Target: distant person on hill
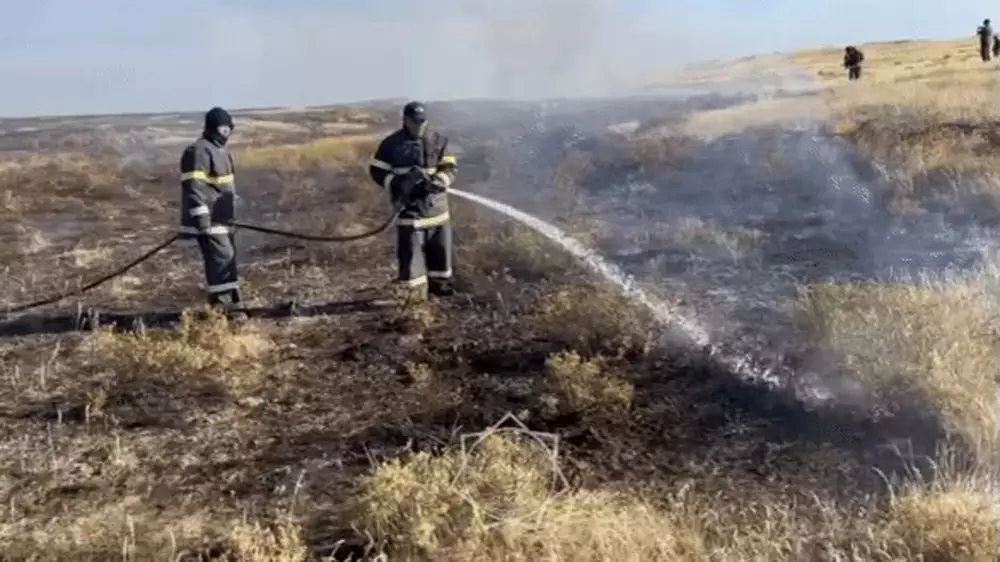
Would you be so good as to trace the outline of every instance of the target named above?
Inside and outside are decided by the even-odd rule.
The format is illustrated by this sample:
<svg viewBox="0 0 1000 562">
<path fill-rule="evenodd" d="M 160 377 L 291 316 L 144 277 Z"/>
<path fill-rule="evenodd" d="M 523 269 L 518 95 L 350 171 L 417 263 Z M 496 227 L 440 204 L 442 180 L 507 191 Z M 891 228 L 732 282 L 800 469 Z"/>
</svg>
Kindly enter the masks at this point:
<svg viewBox="0 0 1000 562">
<path fill-rule="evenodd" d="M 977 30 L 980 42 L 980 51 L 983 62 L 987 62 L 991 60 L 991 42 L 995 41 L 996 37 L 992 28 L 990 19 L 984 19 L 983 23 Z M 992 50 L 995 55 L 997 50 L 997 46 L 992 46 Z"/>
<path fill-rule="evenodd" d="M 1000 57 L 1000 36 L 994 35 L 993 46 L 992 53 L 994 57 Z"/>
<path fill-rule="evenodd" d="M 861 65 L 864 60 L 864 54 L 854 46 L 846 46 L 845 51 L 843 65 L 848 71 L 848 76 L 849 80 L 858 80 L 861 76 Z"/>
</svg>

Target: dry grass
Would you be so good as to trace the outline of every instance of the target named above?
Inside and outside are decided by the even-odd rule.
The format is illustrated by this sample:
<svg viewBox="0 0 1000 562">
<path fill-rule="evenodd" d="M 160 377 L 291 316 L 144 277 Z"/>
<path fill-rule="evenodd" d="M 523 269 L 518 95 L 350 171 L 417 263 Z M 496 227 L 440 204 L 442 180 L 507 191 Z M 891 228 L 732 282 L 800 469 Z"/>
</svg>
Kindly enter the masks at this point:
<svg viewBox="0 0 1000 562">
<path fill-rule="evenodd" d="M 939 415 L 946 429 L 976 447 L 992 450 L 997 438 L 996 399 L 997 348 L 994 321 L 982 288 L 969 284 L 951 284 L 934 286 L 859 284 L 825 284 L 811 286 L 804 290 L 800 303 L 802 326 L 818 344 L 820 362 L 830 364 L 849 380 L 861 385 L 877 407 L 896 413 L 911 408 L 926 409 Z"/>
<path fill-rule="evenodd" d="M 612 356 L 647 353 L 652 343 L 651 331 L 656 325 L 651 313 L 614 289 L 603 285 L 587 284 L 564 287 L 544 296 L 540 305 L 536 321 L 540 331 L 552 340 L 590 356 L 605 354 Z"/>
<path fill-rule="evenodd" d="M 360 169 L 366 173 L 368 159 L 373 152 L 380 138 L 372 134 L 330 136 L 306 143 L 252 147 L 243 148 L 237 151 L 235 157 L 238 165 L 249 168 L 283 171 L 300 171 L 316 168 L 323 168 L 337 170 Z"/>
<path fill-rule="evenodd" d="M 703 497 L 691 492 L 656 498 L 636 491 L 579 488 L 567 484 L 551 442 L 541 435 L 492 431 L 438 455 L 420 453 L 379 465 L 360 480 L 346 511 L 356 527 L 398 560 L 529 560 L 728 561 L 859 560 L 892 562 L 903 560 L 990 562 L 997 554 L 995 483 L 950 477 L 933 483 L 910 483 L 899 488 L 887 510 L 847 517 L 834 506 L 825 506 L 825 516 L 818 521 L 803 519 L 793 505 L 737 505 L 718 497 Z"/>
<path fill-rule="evenodd" d="M 455 222 L 459 237 L 455 260 L 458 269 L 477 281 L 501 280 L 506 279 L 523 282 L 562 278 L 567 274 L 579 269 L 572 258 L 559 251 L 543 236 L 518 224 L 507 223 L 500 226 L 476 224 L 475 220 L 460 220 Z"/>
<path fill-rule="evenodd" d="M 261 381 L 260 365 L 264 355 L 273 348 L 273 342 L 259 329 L 252 325 L 232 326 L 226 315 L 208 308 L 183 313 L 180 325 L 171 332 L 119 333 L 107 329 L 99 330 L 83 348 L 92 354 L 91 363 L 113 368 L 122 375 L 138 378 L 149 376 L 210 377 L 221 382 L 228 391 L 237 396 L 256 390 Z"/>
<path fill-rule="evenodd" d="M 944 478 L 927 482 L 916 480 L 899 486 L 893 495 L 885 519 L 889 534 L 898 538 L 898 548 L 905 551 L 909 559 L 936 560 L 958 560 L 972 562 L 993 562 L 1000 553 L 1000 542 L 996 475 L 984 473 L 971 476 L 961 472 L 948 472 Z"/>
<path fill-rule="evenodd" d="M 301 562 L 308 559 L 309 552 L 301 537 L 301 530 L 292 521 L 284 521 L 273 527 L 257 521 L 228 520 L 207 512 L 159 514 L 145 505 L 142 497 L 132 496 L 112 505 L 95 507 L 86 515 L 57 517 L 46 525 L 21 534 L 6 542 L 0 537 L 3 553 L 0 557 L 5 560 L 22 560 L 34 562 L 173 562 L 196 559 L 215 550 L 219 553 L 212 559 L 222 562 Z"/>
<path fill-rule="evenodd" d="M 549 357 L 546 363 L 549 378 L 560 395 L 566 402 L 572 411 L 588 410 L 596 408 L 609 410 L 613 412 L 626 415 L 633 397 L 634 389 L 626 378 L 612 371 L 600 359 L 588 360 L 573 352 L 560 352 Z"/>
<path fill-rule="evenodd" d="M 973 174 L 988 179 L 990 196 L 996 198 L 1000 192 L 1000 168 L 994 155 L 1000 143 L 997 133 L 999 95 L 996 62 L 984 63 L 979 59 L 975 38 L 946 42 L 877 43 L 861 46 L 866 56 L 865 75 L 859 83 L 848 83 L 839 64 L 842 53 L 832 50 L 798 52 L 792 59 L 812 73 L 826 89 L 824 95 L 837 130 L 855 142 L 864 153 L 878 159 L 888 166 L 891 179 L 899 192 L 892 195 L 898 199 L 921 199 L 940 189 L 967 189 L 948 180 L 958 175 Z M 908 208 L 897 201 L 897 209 Z"/>
<path fill-rule="evenodd" d="M 30 213 L 59 211 L 68 205 L 75 209 L 88 200 L 91 204 L 124 195 L 124 174 L 119 164 L 75 153 L 65 153 L 52 156 L 34 156 L 17 161 L 8 166 L 0 166 L 0 211 L 13 216 L 19 216 Z"/>
<path fill-rule="evenodd" d="M 217 560 L 289 562 L 313 558 L 311 537 L 277 506 L 289 474 L 307 474 L 308 516 L 324 516 L 326 528 L 351 525 L 399 560 L 857 561 L 989 562 L 997 558 L 996 474 L 966 470 L 899 482 L 891 496 L 861 507 L 818 499 L 821 489 L 792 490 L 776 475 L 742 481 L 744 457 L 694 421 L 691 435 L 673 436 L 669 409 L 702 407 L 672 396 L 643 396 L 635 371 L 646 369 L 654 324 L 650 314 L 610 287 L 569 283 L 577 271 L 572 260 L 537 235 L 515 225 L 497 226 L 456 204 L 459 275 L 480 294 L 504 283 L 540 300 L 516 310 L 529 320 L 513 328 L 523 340 L 485 328 L 496 311 L 421 303 L 370 322 L 336 317 L 285 349 L 257 324 L 233 326 L 218 314 L 187 312 L 175 331 L 132 334 L 98 331 L 81 349 L 84 366 L 40 367 L 45 388 L 0 396 L 13 431 L 24 423 L 48 448 L 29 454 L 17 434 L 4 442 L 0 498 L 10 503 L 10 518 L 0 518 L 0 559 L 44 561 L 83 560 L 172 560 L 210 547 Z M 802 297 L 802 323 L 817 343 L 818 357 L 870 393 L 878 409 L 894 413 L 917 404 L 937 414 L 949 432 L 978 447 L 983 461 L 995 436 L 995 336 L 978 288 L 970 285 L 924 286 L 811 286 Z M 840 131 L 870 154 L 891 163 L 897 178 L 915 178 L 945 171 L 992 173 L 982 122 L 994 119 L 996 96 L 988 69 L 968 57 L 971 47 L 903 46 L 865 46 L 870 66 L 862 83 L 842 84 L 839 51 L 797 55 L 824 83 Z M 430 404 L 489 376 L 466 366 L 458 349 L 537 345 L 536 334 L 549 352 L 539 389 L 554 389 L 562 406 L 657 428 L 618 439 L 593 416 L 577 429 L 590 436 L 616 474 L 571 474 L 595 460 L 562 459 L 547 435 L 490 431 L 480 443 L 400 456 L 415 440 L 442 444 L 440 426 L 400 431 L 423 415 L 445 420 Z M 362 134 L 239 150 L 238 166 L 256 173 L 250 185 L 270 174 L 281 176 L 280 206 L 306 209 L 295 217 L 321 230 L 326 227 L 325 173 L 362 178 L 377 136 Z M 557 166 L 552 197 L 562 211 L 577 209 L 580 191 L 604 185 L 607 177 L 653 178 L 686 157 L 692 140 L 677 136 L 608 141 L 593 153 L 573 153 Z M 12 216 L 43 208 L 45 197 L 112 197 L 120 187 L 119 170 L 71 159 L 0 170 L 0 188 Z M 670 225 L 636 244 L 728 251 L 735 256 L 761 244 L 761 234 L 692 220 Z M 111 392 L 126 383 L 185 405 L 167 415 L 186 419 L 182 430 L 151 424 L 120 428 L 113 414 L 91 424 L 91 414 L 147 407 L 142 396 Z M 370 255 L 354 247 L 343 252 L 310 250 L 308 258 L 348 273 L 321 277 L 320 284 L 368 285 Z M 258 406 L 203 404 L 163 381 L 211 382 L 235 397 L 260 393 Z M 85 423 L 69 428 L 62 409 L 51 424 L 38 396 L 58 405 L 86 401 Z M 685 448 L 694 442 L 693 455 L 637 468 L 654 447 Z M 477 419 L 497 413 L 482 392 L 465 399 Z M 352 463 L 368 455 L 382 459 L 359 479 Z M 419 387 L 417 407 L 407 404 L 398 383 Z M 291 385 L 267 385 L 272 360 Z M 335 204 L 359 205 L 364 193 L 343 191 Z M 536 409 L 545 396 L 517 396 L 518 408 Z M 333 113 L 337 123 L 367 122 L 371 116 Z M 281 283 L 304 283 L 304 269 L 297 264 Z M 162 480 L 170 508 L 162 508 L 151 497 Z M 231 512 L 261 508 L 271 515 L 234 519 Z M 102 257 L 80 252 L 69 256 L 79 267 Z M 98 448 L 114 450 L 113 462 L 93 461 Z M 699 492 L 701 477 L 722 489 L 711 494 Z M 101 502 L 86 495 L 87 485 L 101 489 Z M 783 174 L 779 153 L 767 173 Z M 76 387 L 59 374 L 89 378 Z M 19 373 L 0 392 L 24 383 Z M 336 489 L 352 482 L 348 501 Z M 904 197 L 923 197 L 911 184 Z M 682 375 L 655 371 L 663 380 Z M 753 495 L 773 484 L 770 495 Z"/>
<path fill-rule="evenodd" d="M 347 511 L 358 528 L 392 550 L 393 556 L 405 560 L 524 560 L 682 560 L 704 551 L 695 534 L 675 524 L 639 499 L 607 492 L 568 492 L 555 457 L 547 448 L 523 443 L 515 436 L 489 433 L 463 450 L 458 448 L 438 457 L 424 453 L 381 465 L 361 479 Z"/>
</svg>

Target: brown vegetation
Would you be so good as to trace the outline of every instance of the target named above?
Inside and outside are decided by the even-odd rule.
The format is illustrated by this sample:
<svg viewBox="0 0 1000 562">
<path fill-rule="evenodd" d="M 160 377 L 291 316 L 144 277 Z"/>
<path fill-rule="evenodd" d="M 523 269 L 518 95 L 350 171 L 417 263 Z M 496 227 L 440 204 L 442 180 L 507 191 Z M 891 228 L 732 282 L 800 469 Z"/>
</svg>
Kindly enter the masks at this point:
<svg viewBox="0 0 1000 562">
<path fill-rule="evenodd" d="M 595 285 L 572 261 L 533 232 L 479 215 L 474 208 L 456 201 L 458 299 L 399 307 L 349 307 L 351 302 L 384 295 L 392 272 L 392 236 L 335 248 L 270 239 L 252 245 L 244 262 L 252 306 L 292 300 L 317 307 L 314 314 L 237 324 L 196 307 L 199 280 L 193 255 L 177 251 L 141 268 L 130 281 L 80 297 L 80 306 L 187 308 L 177 324 L 124 333 L 109 327 L 84 334 L 29 334 L 0 341 L 0 561 L 222 560 L 250 562 L 373 558 L 381 552 L 396 560 L 928 561 L 991 562 L 997 557 L 995 373 L 996 337 L 982 288 L 972 283 L 908 286 L 818 285 L 803 289 L 800 320 L 814 341 L 817 361 L 866 390 L 874 417 L 920 403 L 956 440 L 953 463 L 939 457 L 936 470 L 878 479 L 868 440 L 851 441 L 874 426 L 853 427 L 754 393 L 709 370 L 678 363 L 655 348 L 657 328 L 651 314 L 612 290 Z M 941 93 L 945 107 L 901 95 L 918 81 L 970 91 L 986 84 L 963 50 L 949 59 L 936 46 L 866 47 L 870 64 L 864 104 L 841 84 L 826 92 L 844 134 L 876 158 L 905 152 L 917 160 L 893 163 L 911 175 L 947 170 L 990 172 L 971 139 L 993 113 Z M 58 211 L 84 223 L 98 240 L 134 227 L 123 214 L 135 213 L 133 188 L 153 193 L 160 183 L 122 180 L 129 172 L 76 155 L 0 169 L 1 211 L 23 230 L 4 235 L 5 301 L 70 283 L 56 264 L 87 274 L 122 256 L 72 233 L 56 236 L 31 219 L 34 211 Z M 246 147 L 236 155 L 248 196 L 277 202 L 281 222 L 309 232 L 342 232 L 366 227 L 386 210 L 384 197 L 363 175 L 375 137 L 367 133 L 290 144 Z M 654 175 L 682 158 L 691 140 L 683 138 L 609 142 L 599 152 L 570 154 L 553 179 L 556 206 L 571 215 L 579 189 L 593 189 L 600 174 Z M 737 253 L 764 242 L 762 233 L 687 222 L 638 240 L 643 246 L 718 247 Z M 804 53 L 799 60 L 832 81 L 835 68 L 835 53 Z M 327 110 L 316 119 L 384 126 L 353 111 Z M 600 238 L 599 225 L 568 221 L 569 229 Z M 920 116 L 910 133 L 900 133 L 899 115 Z M 145 220 L 174 220 L 166 207 L 149 211 Z M 910 152 L 889 148 L 890 141 L 914 147 Z M 57 248 L 77 245 L 72 257 Z"/>
</svg>

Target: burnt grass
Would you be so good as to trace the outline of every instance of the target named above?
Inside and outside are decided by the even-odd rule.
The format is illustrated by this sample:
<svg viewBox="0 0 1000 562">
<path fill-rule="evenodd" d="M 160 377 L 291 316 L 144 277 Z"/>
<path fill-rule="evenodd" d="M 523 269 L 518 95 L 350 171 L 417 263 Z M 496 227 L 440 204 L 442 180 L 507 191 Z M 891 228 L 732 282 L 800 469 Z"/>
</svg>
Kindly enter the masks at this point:
<svg viewBox="0 0 1000 562">
<path fill-rule="evenodd" d="M 128 274 L 134 279 L 0 322 L 0 481 L 11 520 L 41 522 L 56 514 L 79 513 L 135 495 L 160 513 L 180 513 L 197 507 L 221 514 L 249 513 L 266 520 L 290 509 L 303 519 L 309 544 L 319 552 L 340 538 L 360 543 L 336 517 L 353 480 L 376 462 L 414 450 L 437 450 L 463 433 L 481 431 L 511 412 L 534 430 L 558 433 L 572 482 L 581 485 L 637 485 L 667 491 L 689 484 L 763 502 L 813 501 L 817 497 L 859 502 L 885 484 L 872 468 L 893 472 L 906 459 L 882 443 L 922 436 L 906 450 L 916 455 L 933 450 L 935 427 L 922 420 L 871 421 L 842 408 L 810 409 L 782 391 L 739 380 L 721 366 L 699 356 L 677 357 L 663 351 L 609 359 L 635 384 L 635 396 L 629 415 L 555 412 L 544 403 L 546 357 L 567 347 L 540 328 L 540 299 L 558 287 L 597 281 L 566 263 L 553 246 L 542 262 L 500 273 L 462 266 L 474 252 L 486 252 L 501 221 L 455 200 L 459 295 L 435 304 L 431 326 L 413 331 L 400 322 L 401 308 L 375 301 L 386 296 L 394 268 L 391 232 L 361 243 L 333 246 L 241 233 L 242 262 L 251 316 L 275 342 L 275 349 L 263 358 L 264 383 L 250 395 L 234 396 L 225 387 L 192 377 L 119 377 L 107 368 L 85 362 L 77 349 L 92 327 L 112 325 L 124 330 L 171 328 L 184 308 L 201 305 L 200 265 L 194 248 L 174 247 Z M 59 197 L 81 201 L 88 212 L 4 212 L 2 289 L 7 305 L 68 288 L 142 252 L 166 236 L 176 220 L 177 189 L 168 155 L 117 176 L 114 195 L 88 201 L 85 191 Z M 355 172 L 305 170 L 280 174 L 251 168 L 239 176 L 245 219 L 313 232 L 332 232 L 345 223 L 378 224 L 385 210 L 380 193 Z M 129 469 L 107 468 L 109 442 L 139 459 Z M 65 254 L 74 247 L 106 249 L 101 259 L 83 260 Z M 414 364 L 424 365 L 432 375 L 428 384 L 415 384 L 406 371 Z M 469 175 L 497 181 L 497 171 L 473 160 Z M 474 155 L 478 129 L 469 133 L 465 149 Z M 47 140 L 44 130 L 32 141 L 44 147 Z M 100 410 L 92 406 L 95 394 L 103 397 Z"/>
</svg>

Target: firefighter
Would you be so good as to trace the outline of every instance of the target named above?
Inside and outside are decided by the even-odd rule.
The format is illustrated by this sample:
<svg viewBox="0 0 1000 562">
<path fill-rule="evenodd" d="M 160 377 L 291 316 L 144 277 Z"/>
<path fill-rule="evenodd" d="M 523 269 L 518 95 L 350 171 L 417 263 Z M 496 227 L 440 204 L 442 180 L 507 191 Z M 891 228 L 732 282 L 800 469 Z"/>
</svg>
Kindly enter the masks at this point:
<svg viewBox="0 0 1000 562">
<path fill-rule="evenodd" d="M 228 224 L 235 219 L 235 171 L 234 160 L 226 145 L 234 128 L 233 118 L 222 107 L 214 107 L 205 114 L 202 136 L 184 149 L 180 162 L 182 200 L 181 207 L 181 236 L 186 239 L 196 239 L 202 255 L 209 304 L 218 307 L 234 306 L 241 302 L 234 231 Z"/>
<path fill-rule="evenodd" d="M 849 80 L 858 80 L 861 76 L 861 64 L 864 60 L 864 54 L 854 46 L 846 46 L 845 51 L 843 65 L 848 71 L 848 76 Z"/>
<path fill-rule="evenodd" d="M 984 19 L 982 25 L 977 30 L 977 34 L 979 37 L 981 57 L 984 63 L 991 60 L 991 51 L 992 47 L 991 43 L 995 38 L 990 19 Z"/>
<path fill-rule="evenodd" d="M 452 277 L 452 235 L 447 190 L 456 179 L 457 159 L 449 150 L 449 138 L 428 129 L 427 110 L 421 102 L 411 101 L 404 106 L 402 113 L 402 127 L 384 138 L 378 146 L 370 162 L 369 173 L 371 179 L 389 192 L 394 208 L 401 211 L 397 223 L 397 238 L 398 284 L 412 297 L 422 301 L 429 294 L 436 296 L 447 296 L 453 294 Z"/>
<path fill-rule="evenodd" d="M 993 46 L 992 51 L 993 57 L 1000 57 L 1000 36 L 994 34 L 993 42 Z"/>
</svg>

